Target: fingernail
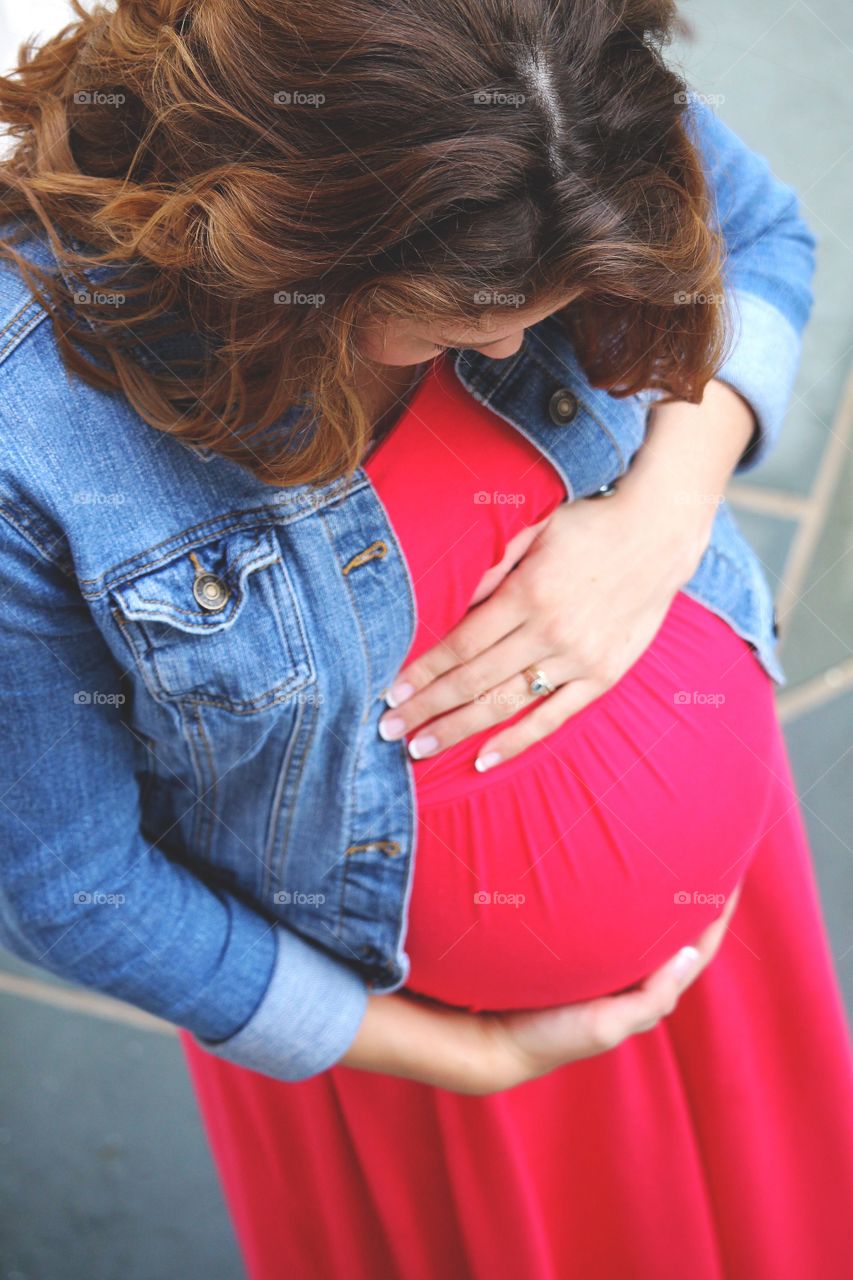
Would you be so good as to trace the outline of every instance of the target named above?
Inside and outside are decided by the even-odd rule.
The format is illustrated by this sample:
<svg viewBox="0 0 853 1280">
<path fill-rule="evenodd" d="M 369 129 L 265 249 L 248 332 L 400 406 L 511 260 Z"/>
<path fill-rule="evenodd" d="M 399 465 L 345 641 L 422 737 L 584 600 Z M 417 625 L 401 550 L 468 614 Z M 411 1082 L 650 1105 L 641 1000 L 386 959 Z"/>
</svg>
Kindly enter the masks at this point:
<svg viewBox="0 0 853 1280">
<path fill-rule="evenodd" d="M 475 768 L 479 771 L 483 772 L 499 763 L 503 758 L 500 752 L 496 751 L 490 751 L 475 760 Z"/>
<path fill-rule="evenodd" d="M 677 978 L 680 980 L 684 978 L 691 972 L 699 958 L 699 952 L 695 947 L 687 945 L 681 949 L 673 961 L 673 970 Z"/>
<path fill-rule="evenodd" d="M 385 691 L 385 700 L 388 706 L 393 709 L 413 695 L 415 691 L 414 686 L 406 682 L 399 683 L 401 684 L 392 685 L 389 689 Z"/>
<path fill-rule="evenodd" d="M 413 758 L 418 759 L 429 754 L 436 749 L 439 745 L 438 739 L 432 735 L 426 735 L 413 739 L 409 745 L 409 753 Z"/>
<path fill-rule="evenodd" d="M 386 717 L 378 721 L 378 728 L 380 736 L 386 741 L 392 741 L 397 739 L 403 735 L 405 731 L 405 723 L 401 718 L 395 717 Z"/>
</svg>

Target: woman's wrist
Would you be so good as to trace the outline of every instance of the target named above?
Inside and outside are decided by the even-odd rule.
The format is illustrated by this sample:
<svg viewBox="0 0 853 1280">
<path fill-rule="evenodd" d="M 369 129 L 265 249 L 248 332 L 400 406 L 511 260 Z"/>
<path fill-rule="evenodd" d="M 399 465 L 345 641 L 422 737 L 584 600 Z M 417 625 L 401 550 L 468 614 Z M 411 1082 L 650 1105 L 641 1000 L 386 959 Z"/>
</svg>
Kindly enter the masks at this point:
<svg viewBox="0 0 853 1280">
<path fill-rule="evenodd" d="M 735 467 L 753 436 L 757 419 L 743 396 L 723 382 L 713 378 L 707 385 L 700 405 L 679 401 L 652 406 L 646 438 L 619 486 L 624 502 L 632 507 L 643 526 L 653 530 L 663 556 L 671 561 L 678 587 L 690 579 L 695 571 L 710 538 L 713 521 Z"/>
<path fill-rule="evenodd" d="M 405 992 L 369 996 L 364 1017 L 354 1040 L 338 1064 L 362 1070 L 375 1071 L 465 1093 L 479 1093 L 484 1078 L 488 1077 L 489 1040 L 487 1024 L 474 1015 Z"/>
</svg>

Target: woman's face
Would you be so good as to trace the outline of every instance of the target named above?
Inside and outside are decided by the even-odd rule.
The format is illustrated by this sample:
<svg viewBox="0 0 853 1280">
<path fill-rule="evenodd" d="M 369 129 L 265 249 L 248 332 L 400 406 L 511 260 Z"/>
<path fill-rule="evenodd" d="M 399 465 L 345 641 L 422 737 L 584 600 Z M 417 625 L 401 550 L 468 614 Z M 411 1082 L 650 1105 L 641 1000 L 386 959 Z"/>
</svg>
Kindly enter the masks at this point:
<svg viewBox="0 0 853 1280">
<path fill-rule="evenodd" d="M 491 308 L 484 316 L 483 323 L 473 328 L 466 322 L 458 326 L 439 322 L 419 322 L 413 319 L 392 318 L 365 323 L 360 335 L 359 350 L 363 358 L 383 365 L 398 366 L 413 365 L 428 360 L 449 347 L 471 349 L 496 359 L 504 359 L 516 353 L 521 346 L 525 329 L 567 305 L 579 295 L 577 291 L 551 303 L 534 308 L 506 305 Z"/>
</svg>

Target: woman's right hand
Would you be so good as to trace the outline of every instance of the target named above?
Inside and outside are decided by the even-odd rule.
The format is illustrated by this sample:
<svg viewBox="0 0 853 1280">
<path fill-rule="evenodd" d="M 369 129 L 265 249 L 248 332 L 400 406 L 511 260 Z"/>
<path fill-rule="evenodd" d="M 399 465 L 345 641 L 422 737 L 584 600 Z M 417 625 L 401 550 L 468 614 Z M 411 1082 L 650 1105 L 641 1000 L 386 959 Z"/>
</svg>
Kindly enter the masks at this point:
<svg viewBox="0 0 853 1280">
<path fill-rule="evenodd" d="M 701 935 L 695 945 L 697 954 L 687 972 L 677 973 L 676 957 L 627 990 L 583 1002 L 540 1010 L 499 1013 L 470 1013 L 406 992 L 372 996 L 355 1040 L 338 1064 L 399 1076 L 461 1093 L 481 1096 L 505 1090 L 547 1073 L 564 1064 L 606 1052 L 633 1035 L 650 1030 L 675 1009 L 680 995 L 714 959 L 742 891 L 738 884 L 720 916 Z"/>
<path fill-rule="evenodd" d="M 509 1077 L 510 1085 L 547 1073 L 564 1063 L 595 1055 L 615 1047 L 632 1035 L 653 1029 L 661 1019 L 673 1012 L 683 991 L 698 977 L 718 951 L 742 890 L 740 883 L 731 894 L 723 912 L 701 935 L 695 945 L 698 955 L 682 977 L 677 974 L 677 956 L 626 991 L 580 1003 L 539 1011 L 526 1011 L 492 1015 L 492 1032 L 499 1046 L 498 1057 L 503 1075 Z"/>
</svg>

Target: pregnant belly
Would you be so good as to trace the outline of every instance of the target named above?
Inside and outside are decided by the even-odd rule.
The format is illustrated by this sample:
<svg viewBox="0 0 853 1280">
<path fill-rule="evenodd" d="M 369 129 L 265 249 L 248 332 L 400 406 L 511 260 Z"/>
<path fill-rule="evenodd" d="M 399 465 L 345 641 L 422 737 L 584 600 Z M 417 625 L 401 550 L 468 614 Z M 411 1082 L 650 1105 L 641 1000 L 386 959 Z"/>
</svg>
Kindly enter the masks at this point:
<svg viewBox="0 0 853 1280">
<path fill-rule="evenodd" d="M 434 999 L 477 1010 L 545 1007 L 615 992 L 639 980 L 696 938 L 719 913 L 759 847 L 775 779 L 773 754 L 780 745 L 771 681 L 747 645 L 723 620 L 680 592 L 652 644 L 619 682 L 530 751 L 445 793 L 416 768 L 419 827 L 406 948 L 412 964 L 407 986 Z"/>
</svg>

